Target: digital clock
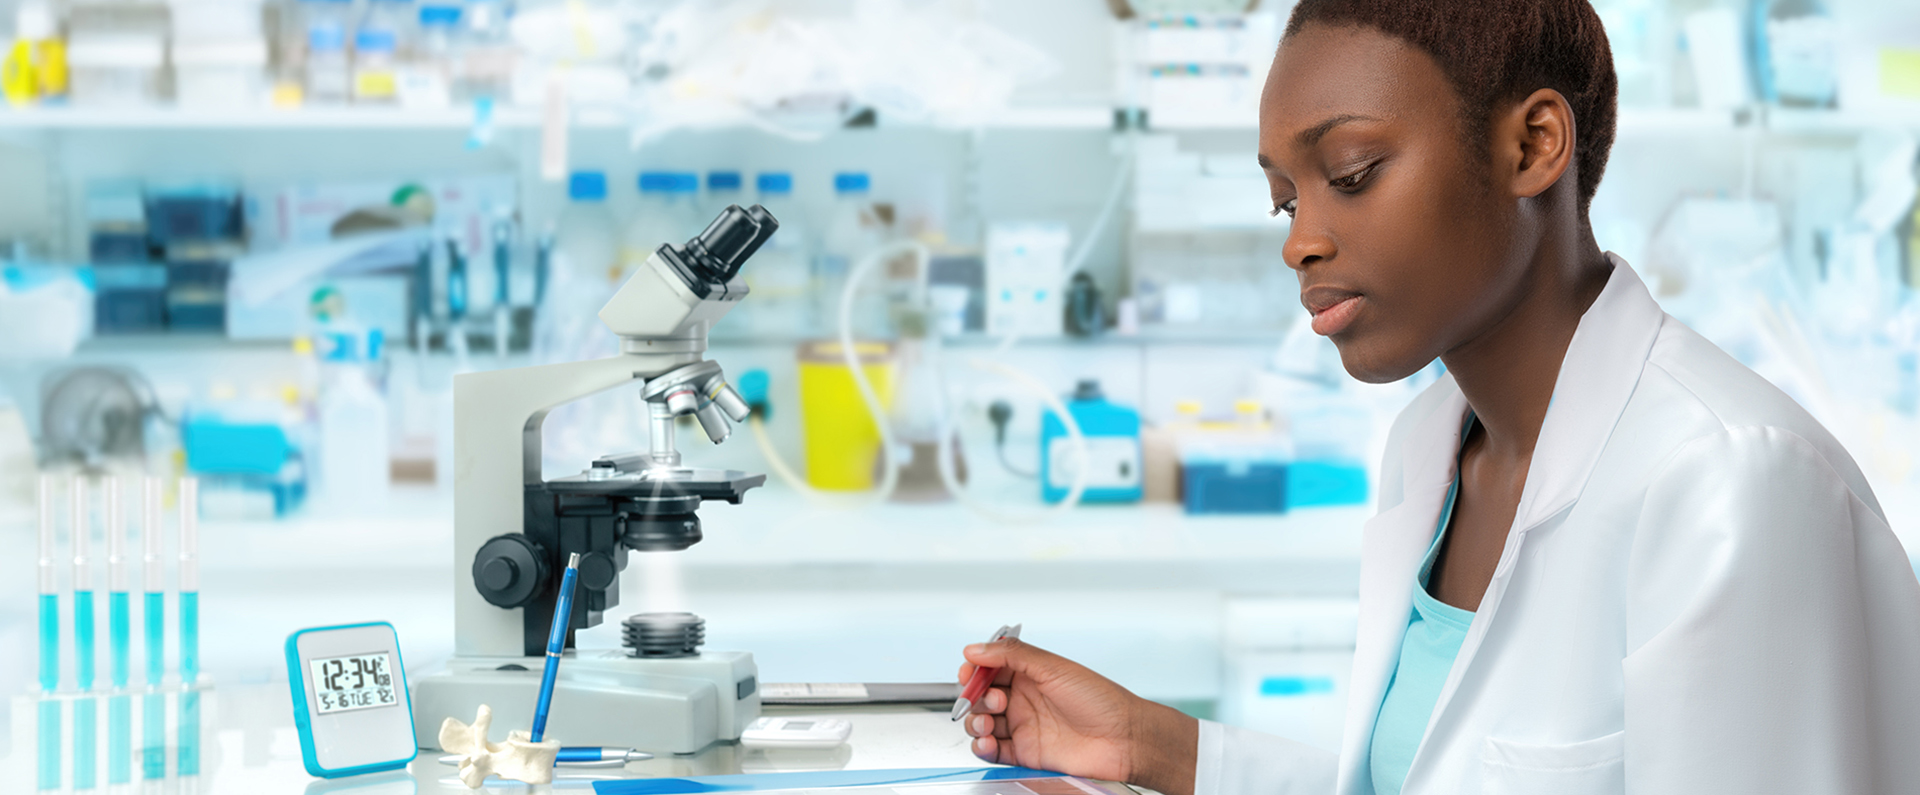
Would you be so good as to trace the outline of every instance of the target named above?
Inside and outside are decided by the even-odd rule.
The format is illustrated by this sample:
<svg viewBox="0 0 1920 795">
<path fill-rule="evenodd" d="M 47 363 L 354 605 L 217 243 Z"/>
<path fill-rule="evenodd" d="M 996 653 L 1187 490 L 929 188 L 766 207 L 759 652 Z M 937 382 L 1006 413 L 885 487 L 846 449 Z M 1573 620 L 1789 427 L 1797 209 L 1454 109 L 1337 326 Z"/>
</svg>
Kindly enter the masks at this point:
<svg viewBox="0 0 1920 795">
<path fill-rule="evenodd" d="M 398 703 L 388 654 L 382 652 L 314 660 L 310 661 L 311 677 L 316 692 L 317 714 L 328 714 L 358 709 L 396 706 Z"/>
<path fill-rule="evenodd" d="M 303 760 L 309 773 L 329 778 L 403 768 L 418 754 L 411 707 L 395 631 L 389 623 L 375 622 L 300 630 L 287 638 L 286 651 L 296 726 L 300 735 Z"/>
</svg>

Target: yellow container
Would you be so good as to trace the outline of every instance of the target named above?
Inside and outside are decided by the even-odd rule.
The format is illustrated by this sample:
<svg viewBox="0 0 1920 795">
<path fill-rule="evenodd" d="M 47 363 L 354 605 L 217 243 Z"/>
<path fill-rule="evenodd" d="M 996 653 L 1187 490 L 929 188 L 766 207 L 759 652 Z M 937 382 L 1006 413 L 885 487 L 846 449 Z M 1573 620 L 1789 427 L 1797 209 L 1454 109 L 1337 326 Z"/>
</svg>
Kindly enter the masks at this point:
<svg viewBox="0 0 1920 795">
<path fill-rule="evenodd" d="M 872 489 L 880 445 L 879 430 L 860 394 L 838 341 L 806 343 L 797 351 L 806 475 L 810 485 L 821 490 L 855 491 Z M 890 407 L 893 396 L 894 368 L 892 345 L 882 342 L 855 342 L 855 353 L 884 410 Z"/>
</svg>

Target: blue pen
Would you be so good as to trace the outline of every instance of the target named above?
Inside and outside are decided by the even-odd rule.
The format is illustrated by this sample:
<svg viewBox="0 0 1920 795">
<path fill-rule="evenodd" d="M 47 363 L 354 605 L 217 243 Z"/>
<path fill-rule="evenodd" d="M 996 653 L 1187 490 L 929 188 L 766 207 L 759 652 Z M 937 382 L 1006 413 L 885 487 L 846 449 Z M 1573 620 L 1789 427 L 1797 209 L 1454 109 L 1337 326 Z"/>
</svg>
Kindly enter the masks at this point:
<svg viewBox="0 0 1920 795">
<path fill-rule="evenodd" d="M 542 741 L 550 707 L 552 694 L 571 616 L 572 601 L 578 574 L 580 554 L 571 553 L 562 580 L 551 627 L 542 682 L 530 737 L 532 742 L 537 743 Z"/>
</svg>

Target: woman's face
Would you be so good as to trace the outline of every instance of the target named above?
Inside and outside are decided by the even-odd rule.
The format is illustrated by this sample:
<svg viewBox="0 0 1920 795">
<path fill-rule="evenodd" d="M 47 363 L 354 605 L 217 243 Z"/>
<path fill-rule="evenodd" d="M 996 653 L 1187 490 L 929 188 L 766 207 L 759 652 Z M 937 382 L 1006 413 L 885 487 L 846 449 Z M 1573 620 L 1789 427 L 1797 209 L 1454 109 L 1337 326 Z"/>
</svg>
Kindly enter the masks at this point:
<svg viewBox="0 0 1920 795">
<path fill-rule="evenodd" d="M 1406 377 L 1449 350 L 1468 342 L 1507 315 L 1521 299 L 1532 251 L 1521 249 L 1515 196 L 1503 194 L 1491 157 L 1470 155 L 1464 148 L 1458 98 L 1435 60 L 1416 48 L 1370 28 L 1308 24 L 1282 44 L 1266 83 L 1261 105 L 1259 155 L 1276 210 L 1294 216 L 1282 256 L 1296 270 L 1314 331 L 1332 338 L 1349 373 L 1364 382 L 1386 382 Z"/>
</svg>

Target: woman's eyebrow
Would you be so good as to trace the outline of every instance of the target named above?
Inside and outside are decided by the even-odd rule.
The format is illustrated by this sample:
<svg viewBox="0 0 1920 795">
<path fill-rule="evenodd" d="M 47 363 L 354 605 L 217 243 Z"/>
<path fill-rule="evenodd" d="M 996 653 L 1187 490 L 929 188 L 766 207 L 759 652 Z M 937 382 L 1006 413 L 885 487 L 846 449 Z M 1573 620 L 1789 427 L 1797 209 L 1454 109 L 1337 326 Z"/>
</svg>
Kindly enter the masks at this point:
<svg viewBox="0 0 1920 795">
<path fill-rule="evenodd" d="M 1296 135 L 1296 142 L 1299 147 L 1306 148 L 1316 145 L 1320 139 L 1333 129 L 1347 123 L 1357 121 L 1381 121 L 1376 117 L 1354 114 L 1343 114 L 1326 119 L 1315 125 L 1302 131 Z"/>
</svg>

